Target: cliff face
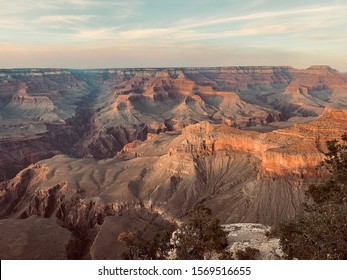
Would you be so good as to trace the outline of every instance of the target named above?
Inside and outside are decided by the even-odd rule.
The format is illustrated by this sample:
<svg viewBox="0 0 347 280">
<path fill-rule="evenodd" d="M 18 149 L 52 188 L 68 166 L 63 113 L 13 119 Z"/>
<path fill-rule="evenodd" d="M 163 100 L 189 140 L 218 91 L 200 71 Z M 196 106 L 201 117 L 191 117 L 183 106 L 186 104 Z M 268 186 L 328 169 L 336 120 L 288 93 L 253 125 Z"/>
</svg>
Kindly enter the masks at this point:
<svg viewBox="0 0 347 280">
<path fill-rule="evenodd" d="M 337 106 L 346 107 L 346 103 L 342 96 L 347 90 L 345 79 L 341 73 L 326 66 L 314 66 L 304 70 L 300 70 L 289 67 L 245 67 L 162 69 L 112 69 L 106 70 L 84 71 L 83 74 L 100 84 L 100 93 L 97 98 L 94 107 L 95 112 L 92 121 L 93 128 L 83 146 L 88 153 L 97 158 L 111 155 L 100 151 L 108 150 L 115 155 L 123 145 L 136 139 L 145 140 L 145 133 L 156 133 L 181 129 L 188 125 L 207 120 L 213 122 L 239 128 L 277 127 L 278 122 L 287 120 L 292 117 L 306 118 L 322 114 L 324 108 L 333 104 Z M 116 138 L 124 133 L 131 135 L 126 141 L 117 142 L 109 139 Z M 141 125 L 146 128 L 142 131 Z M 101 147 L 96 149 L 92 147 Z"/>
<path fill-rule="evenodd" d="M 59 153 L 66 153 L 76 156 L 100 159 L 113 156 L 127 144 L 135 140 L 145 141 L 149 133 L 155 134 L 167 131 L 179 131 L 188 125 L 204 121 L 220 124 L 225 124 L 229 127 L 272 130 L 285 125 L 283 121 L 294 117 L 299 121 L 322 114 L 326 107 L 333 106 L 343 108 L 347 107 L 345 96 L 347 91 L 345 75 L 327 66 L 313 66 L 305 70 L 301 70 L 290 67 L 233 67 L 213 68 L 123 69 L 89 70 L 31 69 L 0 70 L 0 116 L 2 156 L 2 178 L 8 178 L 31 162 Z M 249 140 L 245 135 L 216 141 L 215 149 L 220 150 L 229 145 L 236 151 L 253 151 L 270 164 L 263 165 L 264 172 L 276 173 L 271 166 L 270 161 L 287 160 L 277 153 L 278 146 L 260 141 Z M 15 162 L 19 162 L 13 172 L 8 173 L 6 166 Z M 69 145 L 56 142 L 51 135 L 57 135 Z M 286 158 L 293 157 L 292 161 L 302 161 L 287 153 Z M 313 152 L 312 157 L 318 160 L 322 157 Z M 38 151 L 41 144 L 44 148 L 42 152 Z M 317 142 L 324 142 L 324 137 Z"/>
<path fill-rule="evenodd" d="M 81 156 L 91 156 L 99 159 L 115 155 L 124 145 L 137 139 L 145 141 L 147 133 L 157 133 L 181 129 L 188 125 L 207 120 L 219 124 L 225 124 L 232 127 L 261 129 L 261 127 L 275 128 L 279 122 L 292 117 L 307 117 L 320 115 L 324 108 L 332 104 L 341 107 L 347 106 L 344 97 L 346 86 L 344 75 L 326 66 L 313 66 L 303 71 L 289 67 L 234 67 L 214 68 L 122 69 L 88 70 L 32 69 L 0 70 L 0 105 L 2 109 L 0 116 L 6 132 L 1 138 L 30 137 L 40 135 L 46 131 L 45 124 L 60 124 L 64 126 L 67 120 L 74 120 L 79 113 L 78 121 L 71 121 L 76 124 L 84 123 L 85 130 L 78 132 L 82 137 L 72 153 Z"/>
<path fill-rule="evenodd" d="M 24 197 L 14 197 L 14 200 L 24 200 L 19 204 L 9 210 L 6 205 L 13 207 L 11 194 L 18 195 L 18 189 L 25 188 L 27 196 L 44 190 L 50 194 L 49 188 L 55 188 L 57 193 L 64 191 L 63 200 L 70 199 L 76 195 L 80 198 L 80 194 L 89 201 L 91 197 L 98 197 L 100 204 L 117 203 L 115 205 L 145 203 L 163 207 L 173 216 L 178 214 L 177 205 L 185 201 L 187 207 L 199 197 L 203 197 L 209 193 L 217 195 L 216 189 L 227 184 L 241 185 L 250 179 L 257 180 L 277 179 L 301 183 L 303 179 L 316 179 L 322 176 L 315 168 L 323 158 L 322 150 L 325 149 L 317 139 L 328 140 L 345 132 L 345 112 L 341 110 L 329 110 L 320 119 L 307 124 L 268 133 L 249 132 L 221 125 L 214 125 L 207 122 L 203 122 L 186 127 L 181 134 L 162 134 L 146 142 L 137 141 L 127 145 L 114 159 L 99 161 L 88 159 L 75 159 L 61 156 L 33 165 L 12 180 L 3 184 L 4 195 L 1 208 L 4 215 L 24 211 L 28 202 Z M 332 123 L 341 124 L 341 128 L 333 133 L 324 128 Z M 128 153 L 136 154 L 134 158 L 121 159 Z M 327 115 L 337 117 L 327 119 Z M 185 198 L 179 202 L 183 193 Z M 172 208 L 165 208 L 173 203 Z M 193 188 L 194 192 L 188 195 Z"/>
<path fill-rule="evenodd" d="M 182 158 L 195 156 L 197 158 L 208 156 L 221 151 L 230 151 L 252 155 L 261 161 L 258 178 L 263 178 L 276 176 L 290 178 L 319 178 L 325 175 L 315 167 L 324 159 L 325 144 L 327 140 L 337 139 L 346 131 L 345 124 L 347 123 L 346 112 L 342 110 L 332 109 L 327 109 L 321 118 L 313 122 L 306 124 L 299 124 L 292 128 L 279 130 L 269 133 L 247 132 L 225 126 L 217 127 L 206 122 L 191 126 L 183 130 L 183 134 L 186 138 L 178 146 L 171 149 L 170 156 Z M 332 125 L 336 129 L 329 129 Z"/>
<path fill-rule="evenodd" d="M 58 154 L 71 152 L 71 147 L 78 140 L 80 128 L 71 129 L 79 122 L 74 121 L 75 117 L 81 118 L 81 114 L 76 106 L 83 104 L 88 96 L 90 88 L 86 82 L 80 80 L 67 70 L 47 69 L 17 69 L 15 70 L 0 70 L 0 151 L 0 180 L 9 179 L 22 169 L 32 163 Z"/>
</svg>

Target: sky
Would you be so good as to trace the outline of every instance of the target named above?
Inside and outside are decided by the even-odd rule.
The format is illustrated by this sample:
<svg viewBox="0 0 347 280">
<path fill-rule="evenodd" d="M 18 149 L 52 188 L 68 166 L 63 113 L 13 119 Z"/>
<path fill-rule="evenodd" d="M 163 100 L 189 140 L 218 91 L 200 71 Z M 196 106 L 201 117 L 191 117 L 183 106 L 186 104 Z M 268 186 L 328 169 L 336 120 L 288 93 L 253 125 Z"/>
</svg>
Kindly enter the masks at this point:
<svg viewBox="0 0 347 280">
<path fill-rule="evenodd" d="M 286 65 L 305 69 L 311 65 L 329 65 L 341 71 L 347 71 L 347 0 L 289 0 L 129 0 L 0 0 L 0 68 L 31 68 L 35 67 L 76 68 L 170 67 L 178 67 L 278 65 Z"/>
</svg>

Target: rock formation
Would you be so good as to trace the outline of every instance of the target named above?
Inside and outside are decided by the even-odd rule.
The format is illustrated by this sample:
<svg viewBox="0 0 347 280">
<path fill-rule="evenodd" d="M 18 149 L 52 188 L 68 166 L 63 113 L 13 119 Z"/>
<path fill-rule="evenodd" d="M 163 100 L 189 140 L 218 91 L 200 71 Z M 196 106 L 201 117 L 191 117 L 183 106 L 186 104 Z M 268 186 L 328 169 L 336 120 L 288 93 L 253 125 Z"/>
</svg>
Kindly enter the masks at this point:
<svg viewBox="0 0 347 280">
<path fill-rule="evenodd" d="M 262 223 L 268 225 L 293 217 L 302 211 L 305 187 L 310 183 L 318 182 L 328 174 L 315 167 L 324 158 L 325 141 L 339 138 L 347 129 L 347 83 L 344 75 L 326 66 L 316 66 L 303 70 L 286 67 L 236 67 L 214 68 L 72 70 L 46 69 L 0 70 L 0 180 L 0 222 L 7 231 L 24 232 L 23 244 L 39 242 L 30 235 L 46 237 L 47 231 L 54 230 L 63 237 L 52 240 L 52 252 L 30 253 L 22 245 L 14 252 L 6 251 L 1 258 L 119 258 L 121 251 L 112 249 L 104 251 L 104 240 L 112 240 L 113 235 L 139 221 L 138 225 L 149 224 L 155 228 L 164 228 L 185 219 L 185 212 L 199 202 L 204 202 L 223 223 Z M 0 236 L 0 246 L 15 242 L 5 235 Z M 121 248 L 114 238 L 114 248 Z"/>
<path fill-rule="evenodd" d="M 259 250 L 258 259 L 269 260 L 273 260 L 280 259 L 283 255 L 279 242 L 279 239 L 275 238 L 270 238 L 266 235 L 271 231 L 271 227 L 259 224 L 243 223 L 237 224 L 231 224 L 223 225 L 224 229 L 228 232 L 228 237 L 227 237 L 229 245 L 229 251 L 235 253 L 239 250 L 243 251 L 247 248 L 253 248 Z"/>
</svg>

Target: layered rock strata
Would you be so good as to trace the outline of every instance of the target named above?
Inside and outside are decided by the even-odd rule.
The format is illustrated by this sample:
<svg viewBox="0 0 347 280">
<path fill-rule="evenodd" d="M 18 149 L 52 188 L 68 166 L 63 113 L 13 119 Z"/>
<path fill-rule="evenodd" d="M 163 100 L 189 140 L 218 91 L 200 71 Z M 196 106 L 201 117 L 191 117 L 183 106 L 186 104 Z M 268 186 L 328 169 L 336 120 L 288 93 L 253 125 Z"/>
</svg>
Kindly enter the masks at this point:
<svg viewBox="0 0 347 280">
<path fill-rule="evenodd" d="M 290 67 L 236 67 L 214 68 L 151 69 L 66 70 L 48 69 L 0 70 L 0 164 L 3 181 L 0 185 L 0 220 L 7 232 L 26 233 L 21 238 L 23 244 L 36 244 L 38 240 L 26 238 L 34 233 L 46 239 L 48 230 L 53 230 L 62 235 L 61 241 L 53 237 L 51 248 L 57 253 L 42 252 L 41 258 L 119 258 L 123 247 L 111 237 L 134 224 L 141 225 L 148 224 L 158 228 L 167 228 L 186 219 L 186 212 L 199 202 L 204 202 L 223 223 L 255 222 L 269 225 L 294 217 L 302 211 L 305 187 L 310 183 L 316 183 L 327 174 L 315 167 L 324 157 L 325 141 L 339 138 L 346 130 L 346 80 L 344 75 L 326 66 L 315 66 L 305 70 L 294 69 Z M 16 253 L 7 251 L 3 258 L 36 258 L 40 253 L 27 251 L 25 246 L 16 246 Z M 109 240 L 116 250 L 106 250 L 102 239 Z M 10 238 L 0 236 L 1 242 L 15 242 Z"/>
</svg>

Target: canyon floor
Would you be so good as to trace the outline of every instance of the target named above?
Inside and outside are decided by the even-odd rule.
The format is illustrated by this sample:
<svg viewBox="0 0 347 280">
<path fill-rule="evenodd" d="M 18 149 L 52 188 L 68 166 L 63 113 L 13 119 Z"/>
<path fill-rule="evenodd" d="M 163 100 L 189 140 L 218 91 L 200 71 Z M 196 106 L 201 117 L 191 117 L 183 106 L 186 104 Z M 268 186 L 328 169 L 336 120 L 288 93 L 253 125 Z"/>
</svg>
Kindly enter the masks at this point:
<svg viewBox="0 0 347 280">
<path fill-rule="evenodd" d="M 301 213 L 305 189 L 309 184 L 318 183 L 326 178 L 327 172 L 316 167 L 323 160 L 327 141 L 339 138 L 347 129 L 347 75 L 326 66 L 313 66 L 307 69 L 295 69 L 291 67 L 249 67 L 74 70 L 62 69 L 4 69 L 0 71 L 0 259 L 119 259 L 125 248 L 116 238 L 119 233 L 137 227 L 148 226 L 152 232 L 172 226 L 188 219 L 186 214 L 196 203 L 203 202 L 223 224 L 257 223 L 269 226 L 295 217 Z"/>
</svg>

